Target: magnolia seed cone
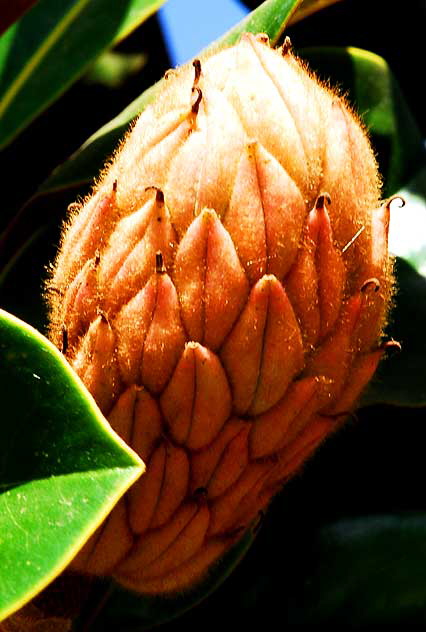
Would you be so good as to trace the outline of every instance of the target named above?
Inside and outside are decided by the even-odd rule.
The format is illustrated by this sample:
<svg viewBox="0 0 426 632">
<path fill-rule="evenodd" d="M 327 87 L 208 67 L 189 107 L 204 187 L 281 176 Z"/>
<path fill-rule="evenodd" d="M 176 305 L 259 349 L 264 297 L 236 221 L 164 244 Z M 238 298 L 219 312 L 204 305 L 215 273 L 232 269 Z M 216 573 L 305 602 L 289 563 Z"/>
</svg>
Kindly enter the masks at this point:
<svg viewBox="0 0 426 632">
<path fill-rule="evenodd" d="M 381 203 L 376 163 L 363 128 L 342 99 L 317 81 L 289 49 L 288 41 L 279 51 L 271 49 L 265 36 L 244 35 L 239 43 L 185 69 L 167 74 L 166 86 L 155 103 L 142 114 L 102 176 L 92 196 L 71 214 L 51 280 L 51 337 L 64 352 L 113 427 L 147 464 L 147 469 L 76 558 L 72 567 L 83 572 L 112 576 L 127 587 L 143 593 L 167 593 L 189 588 L 250 527 L 278 490 L 351 409 L 374 372 L 385 348 L 381 340 L 392 285 L 391 266 L 387 250 L 389 206 Z"/>
</svg>

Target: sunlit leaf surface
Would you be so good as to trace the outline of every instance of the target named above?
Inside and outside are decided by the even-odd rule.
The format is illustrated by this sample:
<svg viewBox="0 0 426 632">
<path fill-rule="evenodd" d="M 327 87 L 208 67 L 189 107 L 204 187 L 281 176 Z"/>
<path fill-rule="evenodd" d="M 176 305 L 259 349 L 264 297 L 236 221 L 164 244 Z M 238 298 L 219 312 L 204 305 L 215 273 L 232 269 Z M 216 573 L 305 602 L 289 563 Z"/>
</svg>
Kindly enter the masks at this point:
<svg viewBox="0 0 426 632">
<path fill-rule="evenodd" d="M 2 406 L 0 421 L 2 439 L 0 443 L 0 620 L 22 606 L 61 572 L 109 512 L 121 496 L 142 472 L 143 465 L 138 457 L 115 435 L 85 388 L 58 351 L 41 335 L 23 322 L 0 309 L 0 395 Z"/>
</svg>

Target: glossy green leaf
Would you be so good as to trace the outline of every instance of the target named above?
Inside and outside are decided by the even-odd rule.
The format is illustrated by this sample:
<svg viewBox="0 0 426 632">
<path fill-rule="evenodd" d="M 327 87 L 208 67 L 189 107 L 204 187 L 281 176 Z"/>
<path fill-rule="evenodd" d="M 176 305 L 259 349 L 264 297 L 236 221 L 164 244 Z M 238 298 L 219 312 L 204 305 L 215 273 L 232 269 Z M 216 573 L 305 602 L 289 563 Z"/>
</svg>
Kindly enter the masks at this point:
<svg viewBox="0 0 426 632">
<path fill-rule="evenodd" d="M 331 48 L 323 47 L 303 50 L 303 57 L 307 59 L 313 69 L 323 78 L 327 80 L 331 79 L 332 85 L 338 85 L 356 108 L 369 131 L 379 159 L 380 170 L 384 179 L 384 197 L 394 194 L 412 178 L 426 162 L 423 140 L 416 123 L 407 106 L 397 83 L 389 67 L 384 59 L 368 51 L 355 48 Z"/>
<path fill-rule="evenodd" d="M 342 0 L 302 0 L 296 11 L 293 14 L 289 22 L 289 26 L 298 22 L 321 10 L 322 10 Z"/>
<path fill-rule="evenodd" d="M 303 624 L 346 624 L 352 627 L 367 624 L 426 623 L 426 514 L 397 514 L 373 516 L 339 522 L 321 529 L 315 542 L 308 544 L 311 555 L 311 561 L 298 602 L 292 604 L 290 623 Z"/>
<path fill-rule="evenodd" d="M 22 606 L 59 574 L 103 520 L 121 496 L 143 471 L 143 465 L 138 457 L 117 437 L 101 414 L 94 401 L 63 357 L 44 337 L 25 323 L 0 309 L 0 398 L 2 402 L 0 456 L 0 620 Z"/>
<path fill-rule="evenodd" d="M 211 53 L 225 46 L 230 46 L 237 42 L 243 32 L 259 33 L 264 33 L 268 35 L 272 45 L 276 44 L 293 16 L 303 1 L 304 0 L 265 0 L 258 8 L 253 11 L 238 24 L 213 43 L 200 53 L 200 56 Z"/>
<path fill-rule="evenodd" d="M 18 23 L 14 23 L 0 38 L 0 147 L 5 146 L 39 113 L 44 109 L 81 75 L 94 59 L 105 49 L 124 37 L 163 4 L 164 0 L 75 0 L 40 0 Z"/>
<path fill-rule="evenodd" d="M 160 80 L 135 100 L 122 112 L 92 135 L 64 164 L 58 167 L 40 188 L 39 194 L 44 194 L 71 187 L 75 187 L 92 181 L 104 164 L 106 160 L 112 153 L 133 119 L 155 98 L 162 86 L 164 80 Z M 200 58 L 207 55 L 222 47 L 228 46 L 236 42 L 242 33 L 246 31 L 255 33 L 260 32 L 267 33 L 273 44 L 277 42 L 301 0 L 267 0 L 226 34 L 199 54 Z"/>
</svg>

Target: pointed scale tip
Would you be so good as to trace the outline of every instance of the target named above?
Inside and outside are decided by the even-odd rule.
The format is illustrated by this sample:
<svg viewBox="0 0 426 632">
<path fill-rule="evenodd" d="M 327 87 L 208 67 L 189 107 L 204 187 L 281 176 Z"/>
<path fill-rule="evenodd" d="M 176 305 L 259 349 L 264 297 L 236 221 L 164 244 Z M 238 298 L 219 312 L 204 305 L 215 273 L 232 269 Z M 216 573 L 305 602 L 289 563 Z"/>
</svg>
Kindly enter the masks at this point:
<svg viewBox="0 0 426 632">
<path fill-rule="evenodd" d="M 164 205 L 164 195 L 163 191 L 159 188 L 155 186 L 149 186 L 145 188 L 145 192 L 149 192 L 151 191 L 155 192 L 155 199 L 156 203 L 160 205 Z"/>
<path fill-rule="evenodd" d="M 362 293 L 366 293 L 370 291 L 371 290 L 375 292 L 376 294 L 380 289 L 380 282 L 378 278 L 374 277 L 367 279 L 361 286 L 360 290 Z"/>
<path fill-rule="evenodd" d="M 316 201 L 315 204 L 315 209 L 318 210 L 325 210 L 327 203 L 327 205 L 331 205 L 331 197 L 327 192 L 323 192 L 318 196 Z"/>
<path fill-rule="evenodd" d="M 192 64 L 194 68 L 195 75 L 194 80 L 194 86 L 197 84 L 201 74 L 201 63 L 199 59 L 194 59 L 192 63 Z"/>
<path fill-rule="evenodd" d="M 383 342 L 380 347 L 386 354 L 387 356 L 392 355 L 393 355 L 402 351 L 402 346 L 400 342 L 396 340 L 392 339 L 390 339 Z"/>
</svg>

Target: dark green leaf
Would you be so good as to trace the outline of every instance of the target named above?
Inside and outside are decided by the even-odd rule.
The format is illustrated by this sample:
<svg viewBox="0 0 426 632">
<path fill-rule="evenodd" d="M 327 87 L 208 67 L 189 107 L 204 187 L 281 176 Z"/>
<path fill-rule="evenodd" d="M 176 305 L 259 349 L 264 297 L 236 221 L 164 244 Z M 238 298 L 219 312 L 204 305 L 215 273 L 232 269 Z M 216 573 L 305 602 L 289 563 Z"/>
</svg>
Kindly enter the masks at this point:
<svg viewBox="0 0 426 632">
<path fill-rule="evenodd" d="M 308 16 L 329 6 L 339 1 L 340 0 L 302 0 L 297 9 L 293 14 L 289 22 L 289 25 L 301 20 Z M 259 6 L 260 2 L 259 0 L 243 0 L 244 4 L 251 9 L 253 9 Z"/>
<path fill-rule="evenodd" d="M 162 87 L 162 79 L 156 84 L 152 86 L 133 102 L 122 112 L 88 139 L 80 149 L 72 155 L 68 161 L 57 168 L 40 189 L 40 194 L 45 194 L 62 189 L 78 186 L 92 181 L 111 154 L 131 122 L 156 96 Z M 268 34 L 273 44 L 277 42 L 301 0 L 268 0 L 259 7 L 216 42 L 200 53 L 200 57 L 208 55 L 221 47 L 228 46 L 236 42 L 243 32 L 263 32 Z"/>
<path fill-rule="evenodd" d="M 342 0 L 302 0 L 302 1 L 292 16 L 289 22 L 289 26 L 306 18 L 311 15 L 332 5 Z"/>
<path fill-rule="evenodd" d="M 11 26 L 0 39 L 0 147 L 5 146 L 40 112 L 64 91 L 90 64 L 102 51 L 125 36 L 162 5 L 165 0 L 127 0 L 119 2 L 115 0 L 41 0 L 18 22 Z"/>
<path fill-rule="evenodd" d="M 407 106 L 396 81 L 384 59 L 368 51 L 352 48 L 331 48 L 323 47 L 303 50 L 303 57 L 307 59 L 314 70 L 323 78 L 331 81 L 333 85 L 339 85 L 359 113 L 370 132 L 373 144 L 378 152 L 379 166 L 384 179 L 384 197 L 394 194 L 412 178 L 426 162 L 422 136 Z"/>
<path fill-rule="evenodd" d="M 59 574 L 103 520 L 121 496 L 142 472 L 143 466 L 138 457 L 115 435 L 90 396 L 61 354 L 40 334 L 24 323 L 0 309 L 0 398 L 2 402 L 0 456 L 0 620 L 22 606 Z"/>
<path fill-rule="evenodd" d="M 298 602 L 293 604 L 290 622 L 298 624 L 343 624 L 357 626 L 365 624 L 426 623 L 426 516 L 422 514 L 383 515 L 344 521 L 322 528 L 315 543 L 308 545 L 311 552 L 311 562 Z"/>
</svg>

